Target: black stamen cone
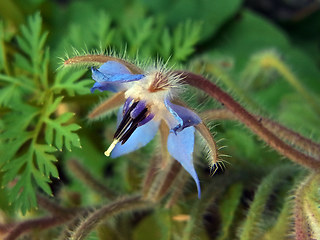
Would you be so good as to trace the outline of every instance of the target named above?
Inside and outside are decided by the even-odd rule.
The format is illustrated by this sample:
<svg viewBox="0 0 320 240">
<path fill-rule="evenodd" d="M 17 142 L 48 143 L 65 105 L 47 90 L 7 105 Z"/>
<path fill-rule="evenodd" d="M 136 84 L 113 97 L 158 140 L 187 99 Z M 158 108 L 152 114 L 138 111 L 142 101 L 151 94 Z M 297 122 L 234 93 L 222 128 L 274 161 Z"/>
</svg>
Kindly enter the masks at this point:
<svg viewBox="0 0 320 240">
<path fill-rule="evenodd" d="M 132 122 L 133 120 L 130 115 L 131 111 L 135 108 L 138 103 L 139 102 L 134 102 L 130 107 L 123 117 L 123 118 L 118 127 L 114 135 L 114 139 L 118 139 L 120 135 L 122 135 L 123 132 L 126 128 L 127 130 L 128 123 Z"/>
<path fill-rule="evenodd" d="M 122 143 L 120 144 L 124 144 L 129 138 L 131 136 L 138 126 L 139 122 L 146 118 L 148 110 L 146 107 L 133 121 L 131 125 L 128 129 L 122 136 L 119 140 Z"/>
<path fill-rule="evenodd" d="M 131 112 L 135 109 L 139 101 L 133 103 L 124 115 L 122 120 L 119 125 L 114 135 L 114 139 L 118 139 L 121 144 L 123 144 L 126 142 L 136 129 L 141 121 L 145 119 L 148 114 L 148 109 L 145 107 L 136 118 L 133 119 L 131 116 Z"/>
</svg>

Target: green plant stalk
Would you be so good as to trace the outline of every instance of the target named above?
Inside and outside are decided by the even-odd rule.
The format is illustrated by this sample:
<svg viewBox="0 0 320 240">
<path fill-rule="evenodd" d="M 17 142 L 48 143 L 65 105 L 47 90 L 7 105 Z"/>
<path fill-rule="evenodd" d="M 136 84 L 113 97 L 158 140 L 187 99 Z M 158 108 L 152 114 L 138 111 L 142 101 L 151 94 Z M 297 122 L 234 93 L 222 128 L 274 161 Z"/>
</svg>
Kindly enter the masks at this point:
<svg viewBox="0 0 320 240">
<path fill-rule="evenodd" d="M 226 195 L 222 201 L 219 208 L 221 217 L 221 233 L 217 240 L 226 240 L 231 239 L 230 232 L 232 231 L 231 227 L 234 220 L 236 211 L 239 205 L 241 199 L 243 188 L 243 184 L 239 183 L 235 183 L 235 184 L 231 186 Z"/>
<path fill-rule="evenodd" d="M 42 72 L 40 68 L 41 75 L 38 77 L 42 80 L 41 83 L 43 84 L 43 88 L 46 89 L 50 88 L 49 87 L 48 75 L 49 63 L 49 51 L 50 50 L 46 49 L 44 51 L 42 62 L 43 60 L 43 64 L 42 68 L 43 66 Z"/>
<path fill-rule="evenodd" d="M 51 95 L 49 93 L 49 96 L 42 98 L 45 99 L 45 102 L 44 102 L 42 107 L 41 108 L 39 119 L 37 122 L 37 123 L 33 132 L 33 136 L 31 144 L 33 146 L 37 143 L 38 137 L 42 128 L 44 122 L 45 122 L 44 120 L 46 112 L 47 106 L 51 105 L 53 102 Z"/>
<path fill-rule="evenodd" d="M 290 71 L 288 67 L 277 58 L 271 55 L 265 56 L 267 57 L 262 58 L 261 63 L 262 67 L 272 67 L 276 69 L 288 82 L 290 84 L 307 100 L 316 112 L 320 115 L 320 106 L 316 99 L 307 90 L 300 82 L 294 74 Z"/>
<path fill-rule="evenodd" d="M 286 200 L 282 209 L 278 217 L 276 224 L 269 230 L 265 233 L 262 240 L 265 240 L 286 239 L 291 228 L 292 208 L 293 204 L 291 199 L 286 199 Z"/>
<path fill-rule="evenodd" d="M 279 184 L 279 179 L 283 179 L 284 177 L 289 176 L 293 174 L 295 169 L 293 166 L 281 166 L 272 171 L 262 182 L 259 186 L 255 194 L 254 199 L 251 205 L 245 221 L 243 225 L 239 240 L 252 240 L 259 239 L 261 229 L 259 229 L 259 224 L 263 218 L 263 213 L 265 209 L 265 206 L 276 185 Z"/>
<path fill-rule="evenodd" d="M 278 216 L 276 222 L 272 227 L 271 229 L 267 230 L 262 239 L 263 240 L 285 239 L 287 239 L 287 237 L 292 231 L 293 223 L 292 225 L 293 219 L 294 221 L 293 216 L 292 211 L 293 213 L 294 200 L 292 197 L 294 194 L 293 190 L 288 190 L 290 191 L 289 196 L 286 197 L 282 208 L 281 211 Z M 304 171 L 298 173 L 298 176 L 296 176 L 292 185 L 294 189 L 297 185 L 297 183 L 300 183 L 303 178 L 301 178 L 305 175 Z"/>
<path fill-rule="evenodd" d="M 206 187 L 205 191 L 203 192 L 200 200 L 196 200 L 192 206 L 189 208 L 191 209 L 190 214 L 190 218 L 187 223 L 183 231 L 183 236 L 179 239 L 184 240 L 193 240 L 195 235 L 196 236 L 197 236 L 198 226 L 201 224 L 202 220 L 202 214 L 205 212 L 209 205 L 213 203 L 225 190 L 225 188 L 235 181 L 236 181 L 235 176 L 231 176 L 228 178 L 218 178 L 214 181 L 213 181 L 208 185 Z"/>
<path fill-rule="evenodd" d="M 234 92 L 237 97 L 241 99 L 242 103 L 243 102 L 250 107 L 253 108 L 254 111 L 261 111 L 261 107 L 260 107 L 250 98 L 248 96 L 240 87 L 236 86 L 235 81 L 226 73 L 218 66 L 213 64 L 208 64 L 207 68 L 204 70 L 211 74 L 215 77 L 223 82 L 230 90 Z"/>
<path fill-rule="evenodd" d="M 6 49 L 5 43 L 3 39 L 0 38 L 1 39 L 0 43 L 1 45 L 0 49 L 1 47 L 3 51 L 2 60 L 3 58 L 4 70 L 6 75 L 11 76 L 11 71 L 8 63 L 9 61 L 7 60 Z M 4 25 L 0 26 L 0 27 L 4 27 L 2 26 Z"/>
</svg>

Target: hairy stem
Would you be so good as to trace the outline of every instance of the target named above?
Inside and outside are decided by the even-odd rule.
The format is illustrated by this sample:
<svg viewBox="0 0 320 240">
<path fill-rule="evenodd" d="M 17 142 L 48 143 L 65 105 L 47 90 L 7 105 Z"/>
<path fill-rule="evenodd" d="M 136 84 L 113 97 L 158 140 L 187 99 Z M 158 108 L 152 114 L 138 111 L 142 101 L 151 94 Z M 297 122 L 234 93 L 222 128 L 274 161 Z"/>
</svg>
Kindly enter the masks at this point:
<svg viewBox="0 0 320 240">
<path fill-rule="evenodd" d="M 77 215 L 67 215 L 63 217 L 61 215 L 60 217 L 54 216 L 44 217 L 36 219 L 33 219 L 22 222 L 18 224 L 10 230 L 9 234 L 3 239 L 5 240 L 14 240 L 18 238 L 21 235 L 33 229 L 41 229 L 41 230 L 45 229 L 64 224 L 65 223 L 75 217 Z"/>
<path fill-rule="evenodd" d="M 143 198 L 147 199 L 150 194 L 150 190 L 152 189 L 152 185 L 157 175 L 159 170 L 158 161 L 159 159 L 155 157 L 156 158 L 151 159 L 151 162 L 148 169 L 144 179 L 142 193 L 143 191 Z"/>
<path fill-rule="evenodd" d="M 270 195 L 274 192 L 274 188 L 279 184 L 281 184 L 281 180 L 283 181 L 284 178 L 291 175 L 294 175 L 296 169 L 292 166 L 281 166 L 272 171 L 268 176 L 264 178 L 262 182 L 259 186 L 255 194 L 254 199 L 250 206 L 246 219 L 242 227 L 243 229 L 240 235 L 239 240 L 261 239 L 261 229 L 259 229 L 259 224 L 261 223 L 261 219 L 263 219 L 263 212 L 265 211 L 266 205 Z"/>
<path fill-rule="evenodd" d="M 43 195 L 39 194 L 37 194 L 37 201 L 39 206 L 44 209 L 51 213 L 53 215 L 60 216 L 64 216 L 68 214 L 73 214 L 77 211 L 80 209 L 78 209 L 66 208 L 61 206 Z"/>
<path fill-rule="evenodd" d="M 156 181 L 158 182 L 163 183 L 159 186 L 157 194 L 155 196 L 155 200 L 158 201 L 162 199 L 168 192 L 172 186 L 172 185 L 177 178 L 178 175 L 181 170 L 181 166 L 179 162 L 174 160 L 171 165 L 169 170 L 165 175 L 161 175 L 164 177 L 160 180 L 162 181 Z"/>
<path fill-rule="evenodd" d="M 114 192 L 105 187 L 105 185 L 101 183 L 96 179 L 77 161 L 73 159 L 68 161 L 68 166 L 73 174 L 74 174 L 82 181 L 88 186 L 98 193 L 104 197 L 108 199 L 114 199 L 116 195 Z"/>
<path fill-rule="evenodd" d="M 320 159 L 320 144 L 316 143 L 309 139 L 293 131 L 278 123 L 267 118 L 255 115 L 256 119 L 261 122 L 263 126 L 267 128 L 270 131 L 275 134 L 280 138 L 299 148 L 309 154 L 319 159 Z M 214 120 L 238 120 L 232 112 L 227 109 L 217 109 L 213 110 L 209 110 L 201 113 L 202 119 L 206 119 L 207 121 Z"/>
<path fill-rule="evenodd" d="M 64 65 L 65 67 L 70 66 L 79 66 L 83 65 L 88 66 L 98 66 L 103 64 L 109 61 L 115 61 L 125 65 L 132 74 L 139 74 L 143 71 L 133 64 L 119 58 L 114 57 L 105 55 L 84 55 L 82 56 L 76 56 L 68 59 L 64 61 Z"/>
<path fill-rule="evenodd" d="M 180 171 L 178 174 L 177 180 L 173 185 L 173 191 L 171 195 L 169 197 L 166 203 L 165 208 L 169 209 L 173 207 L 178 201 L 182 195 L 186 185 L 189 180 L 189 176 L 187 175 L 186 171 Z"/>
<path fill-rule="evenodd" d="M 320 176 L 319 172 L 315 172 L 308 177 L 299 187 L 296 192 L 295 201 L 295 231 L 297 240 L 308 239 L 319 239 L 320 235 L 319 225 L 320 219 L 319 206 L 319 186 Z"/>
<path fill-rule="evenodd" d="M 235 82 L 227 71 L 217 64 L 210 62 L 209 62 L 204 66 L 204 71 L 210 74 L 215 77 L 218 77 L 220 81 L 222 81 L 227 87 L 229 89 L 236 94 L 236 96 L 240 98 L 245 104 L 249 106 L 255 110 L 260 110 L 261 112 L 261 108 L 259 108 L 259 105 L 249 98 L 245 91 L 241 88 L 238 87 Z"/>
<path fill-rule="evenodd" d="M 80 224 L 71 235 L 68 240 L 81 240 L 85 238 L 103 219 L 113 216 L 120 213 L 124 211 L 146 208 L 151 207 L 148 201 L 142 199 L 141 196 L 132 196 L 134 197 L 129 197 L 121 199 L 112 203 L 102 207 L 102 208 L 98 209 L 91 214 L 82 222 Z"/>
<path fill-rule="evenodd" d="M 281 154 L 285 156 L 295 162 L 311 169 L 320 169 L 320 161 L 319 161 L 296 150 L 284 142 L 262 125 L 262 123 L 251 114 L 238 103 L 228 94 L 207 79 L 199 75 L 193 73 L 181 71 L 175 71 L 174 73 L 180 74 L 184 82 L 190 85 L 202 90 L 220 102 L 233 113 L 236 117 L 256 134 L 270 146 L 276 150 Z"/>
<path fill-rule="evenodd" d="M 310 176 L 300 185 L 295 194 L 295 204 L 294 213 L 295 221 L 294 219 L 295 225 L 294 224 L 295 235 L 295 239 L 297 240 L 301 240 L 308 239 L 311 234 L 311 229 L 310 225 L 307 220 L 307 216 L 305 215 L 304 208 L 305 189 L 308 184 L 310 184 L 312 177 L 313 176 Z"/>
</svg>

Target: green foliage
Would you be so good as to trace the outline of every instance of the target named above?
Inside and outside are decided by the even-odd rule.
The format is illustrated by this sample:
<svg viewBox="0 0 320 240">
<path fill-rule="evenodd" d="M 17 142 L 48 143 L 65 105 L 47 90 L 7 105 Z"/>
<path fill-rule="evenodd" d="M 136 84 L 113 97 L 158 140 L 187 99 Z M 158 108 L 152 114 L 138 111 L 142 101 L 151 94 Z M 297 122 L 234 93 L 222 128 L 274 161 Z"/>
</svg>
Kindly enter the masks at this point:
<svg viewBox="0 0 320 240">
<path fill-rule="evenodd" d="M 135 59 L 143 67 L 145 62 L 151 65 L 159 58 L 169 62 L 168 66 L 188 65 L 185 69 L 210 77 L 244 106 L 254 114 L 272 118 L 299 133 L 316 141 L 320 139 L 319 117 L 319 63 L 318 32 L 313 30 L 319 26 L 320 14 L 316 13 L 297 23 L 289 19 L 287 24 L 276 23 L 244 7 L 242 0 L 172 0 L 65 1 L 27 0 L 10 1 L 0 1 L 0 138 L 0 206 L 3 218 L 15 222 L 24 222 L 19 213 L 32 213 L 34 218 L 39 217 L 44 211 L 35 211 L 38 204 L 37 194 L 41 192 L 52 197 L 66 213 L 75 210 L 72 220 L 83 222 L 92 211 L 91 206 L 120 202 L 122 195 L 142 194 L 141 183 L 153 161 L 158 162 L 159 138 L 141 150 L 117 159 L 104 158 L 103 152 L 110 143 L 116 123 L 115 114 L 94 124 L 85 122 L 87 112 L 102 99 L 109 93 L 89 93 L 93 82 L 87 69 L 63 69 L 58 58 L 68 58 L 77 55 L 108 53 L 126 59 Z M 197 199 L 193 183 L 182 173 L 170 188 L 170 193 L 163 199 L 144 211 L 136 211 L 103 221 L 86 239 L 246 239 L 283 240 L 294 235 L 297 229 L 301 229 L 302 234 L 311 232 L 316 239 L 319 233 L 319 178 L 317 174 L 309 174 L 298 166 L 290 165 L 276 153 L 267 149 L 264 143 L 241 125 L 230 121 L 215 120 L 212 129 L 223 159 L 229 162 L 224 170 L 211 177 L 206 166 L 206 157 L 196 145 L 194 157 L 203 192 L 201 199 Z M 180 92 L 184 100 L 197 111 L 220 108 L 220 105 L 195 91 L 187 88 Z M 56 239 L 63 232 L 55 231 L 30 232 L 30 238 Z M 86 172 L 73 171 L 68 162 L 69 158 L 80 162 Z M 102 186 L 114 194 L 108 199 L 97 190 Z M 156 168 L 157 175 L 166 176 L 166 170 Z M 64 215 L 51 214 L 64 224 Z M 88 184 L 92 179 L 96 180 L 97 189 Z M 40 205 L 41 209 L 50 209 Z"/>
<path fill-rule="evenodd" d="M 225 195 L 221 202 L 220 208 L 221 220 L 221 231 L 220 235 L 218 239 L 221 240 L 226 240 L 231 238 L 230 234 L 232 233 L 231 228 L 235 218 L 236 218 L 236 210 L 238 209 L 240 202 L 243 189 L 243 186 L 240 184 L 233 184 Z"/>
<path fill-rule="evenodd" d="M 12 56 L 5 54 L 4 58 L 14 57 L 15 61 L 10 65 L 6 63 L 5 73 L 0 74 L 1 93 L 0 104 L 7 111 L 3 113 L 3 123 L 6 127 L 1 129 L 0 134 L 1 169 L 3 173 L 1 184 L 8 190 L 8 199 L 16 210 L 20 210 L 24 213 L 37 205 L 35 193 L 38 187 L 48 194 L 53 194 L 50 187 L 51 177 L 58 179 L 59 175 L 55 164 L 58 160 L 55 153 L 58 147 L 61 151 L 64 145 L 70 151 L 72 146 L 80 147 L 79 136 L 73 132 L 79 129 L 79 125 L 75 123 L 69 123 L 74 114 L 67 112 L 57 117 L 56 113 L 62 103 L 62 96 L 58 96 L 63 89 L 70 95 L 87 92 L 86 81 L 79 84 L 74 83 L 83 75 L 73 74 L 66 80 L 65 73 L 60 73 L 53 82 L 49 82 L 49 51 L 45 47 L 45 43 L 48 33 L 42 31 L 42 21 L 39 13 L 28 18 L 27 24 L 21 27 L 21 34 L 16 37 L 19 48 Z M 6 54 L 4 36 L 2 53 Z"/>
<path fill-rule="evenodd" d="M 56 146 L 61 152 L 63 145 L 71 152 L 71 146 L 81 147 L 79 137 L 73 131 L 79 130 L 80 126 L 74 123 L 67 124 L 70 120 L 74 114 L 67 112 L 54 119 L 50 118 L 50 117 L 56 110 L 58 106 L 61 102 L 63 97 L 58 97 L 46 110 L 44 120 L 45 126 L 46 124 L 45 131 L 45 139 L 47 144 L 51 146 L 52 145 Z"/>
<path fill-rule="evenodd" d="M 199 35 L 201 40 L 206 40 L 217 32 L 222 25 L 235 15 L 239 8 L 242 2 L 241 0 L 217 0 L 213 1 L 209 0 L 198 1 L 194 0 L 182 0 L 172 1 L 168 0 L 162 1 L 152 1 L 142 0 L 155 14 L 164 15 L 167 23 L 172 26 L 174 26 L 179 22 L 189 19 L 195 22 L 199 21 L 203 22 L 203 30 L 201 35 Z"/>
</svg>

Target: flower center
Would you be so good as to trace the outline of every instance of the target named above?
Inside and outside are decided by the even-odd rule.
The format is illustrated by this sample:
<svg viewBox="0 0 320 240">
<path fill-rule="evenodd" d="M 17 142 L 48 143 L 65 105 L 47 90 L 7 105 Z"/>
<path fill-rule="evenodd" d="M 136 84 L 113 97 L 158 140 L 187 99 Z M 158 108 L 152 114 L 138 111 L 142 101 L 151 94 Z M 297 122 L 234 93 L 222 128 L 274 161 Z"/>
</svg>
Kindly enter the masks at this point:
<svg viewBox="0 0 320 240">
<path fill-rule="evenodd" d="M 123 109 L 123 117 L 114 135 L 114 139 L 112 143 L 108 149 L 105 153 L 106 156 L 110 156 L 111 152 L 119 141 L 123 145 L 130 137 L 137 128 L 138 127 L 143 125 L 152 120 L 154 116 L 149 110 L 144 101 L 136 101 L 131 98 L 128 98 L 125 103 Z"/>
<path fill-rule="evenodd" d="M 154 74 L 154 78 L 150 85 L 148 89 L 150 93 L 151 92 L 156 92 L 165 90 L 171 87 L 169 81 L 168 76 L 161 72 L 157 72 Z"/>
</svg>

